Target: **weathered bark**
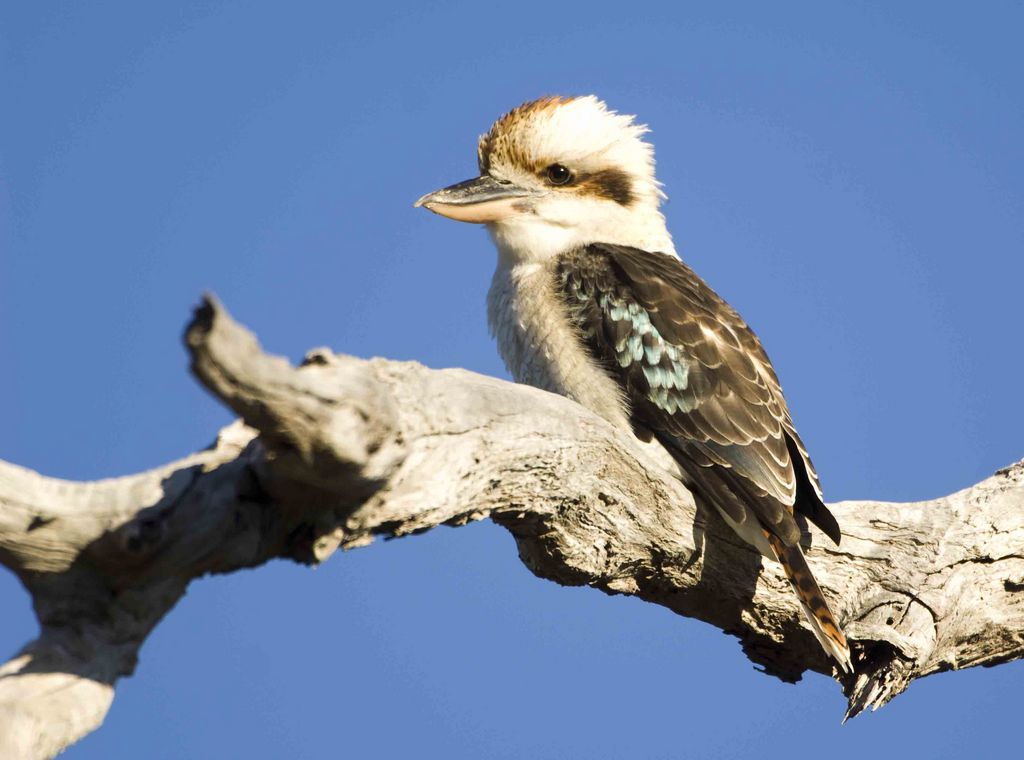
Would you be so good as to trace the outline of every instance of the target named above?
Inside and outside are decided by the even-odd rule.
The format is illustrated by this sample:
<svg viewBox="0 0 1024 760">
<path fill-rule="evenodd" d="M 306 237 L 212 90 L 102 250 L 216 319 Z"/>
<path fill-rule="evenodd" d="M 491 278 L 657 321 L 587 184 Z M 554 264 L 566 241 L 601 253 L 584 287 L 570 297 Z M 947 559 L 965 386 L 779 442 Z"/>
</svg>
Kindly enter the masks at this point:
<svg viewBox="0 0 1024 760">
<path fill-rule="evenodd" d="M 397 536 L 489 517 L 515 535 L 522 561 L 537 575 L 567 585 L 590 585 L 609 593 L 630 594 L 711 623 L 739 638 L 748 657 L 782 679 L 795 680 L 807 669 L 832 673 L 779 569 L 746 547 L 667 472 L 665 453 L 636 441 L 565 398 L 458 370 L 429 370 L 419 365 L 312 353 L 300 369 L 262 352 L 255 340 L 210 299 L 198 309 L 185 337 L 200 382 L 243 418 L 222 431 L 214 447 L 147 473 L 89 484 L 60 481 L 0 462 L 0 561 L 16 573 L 32 596 L 42 635 L 0 668 L 0 757 L 49 757 L 101 725 L 118 678 L 132 673 L 140 645 L 195 578 L 261 564 L 277 556 L 309 564 L 323 561 L 337 549 L 367 545 L 378 535 Z M 839 679 L 850 700 L 850 714 L 886 703 L 915 679 L 943 670 L 1003 663 L 1024 655 L 1024 463 L 1016 463 L 974 487 L 934 501 L 906 504 L 847 502 L 831 505 L 845 533 L 841 549 L 816 533 L 807 537 L 809 559 L 852 642 L 856 675 Z"/>
</svg>

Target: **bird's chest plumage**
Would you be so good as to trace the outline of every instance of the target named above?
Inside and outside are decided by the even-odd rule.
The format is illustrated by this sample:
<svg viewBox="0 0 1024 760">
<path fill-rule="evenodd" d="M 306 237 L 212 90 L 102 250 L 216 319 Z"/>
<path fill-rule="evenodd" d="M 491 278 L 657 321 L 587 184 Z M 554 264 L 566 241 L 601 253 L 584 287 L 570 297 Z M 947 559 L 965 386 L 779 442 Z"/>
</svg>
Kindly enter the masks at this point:
<svg viewBox="0 0 1024 760">
<path fill-rule="evenodd" d="M 590 355 L 566 312 L 566 308 L 558 293 L 553 262 L 498 265 L 488 296 L 489 322 L 503 360 L 516 381 L 569 397 L 616 425 L 629 427 L 628 414 L 620 386 Z"/>
</svg>

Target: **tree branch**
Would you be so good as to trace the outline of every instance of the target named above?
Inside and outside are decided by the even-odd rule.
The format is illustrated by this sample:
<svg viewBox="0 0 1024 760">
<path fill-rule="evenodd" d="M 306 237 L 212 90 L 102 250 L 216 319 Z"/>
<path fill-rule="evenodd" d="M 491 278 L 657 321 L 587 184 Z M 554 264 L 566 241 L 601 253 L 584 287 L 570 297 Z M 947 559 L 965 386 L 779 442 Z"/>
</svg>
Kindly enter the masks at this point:
<svg viewBox="0 0 1024 760">
<path fill-rule="evenodd" d="M 61 482 L 0 461 L 0 562 L 15 572 L 32 596 L 42 634 L 0 668 L 0 757 L 48 758 L 102 724 L 117 680 L 133 671 L 139 646 L 196 577 L 258 565 L 279 556 L 310 564 L 326 560 L 336 549 L 368 545 L 377 535 L 398 536 L 489 517 L 514 534 L 522 561 L 537 575 L 567 585 L 589 585 L 612 594 L 632 594 L 737 635 L 748 657 L 774 676 L 796 681 L 805 670 L 833 672 L 802 619 L 781 570 L 744 545 L 670 474 L 665 451 L 638 441 L 564 398 L 459 370 L 429 370 L 417 364 L 351 358 L 316 350 L 299 369 L 263 353 L 254 338 L 210 298 L 199 307 L 185 335 L 194 374 L 243 419 L 223 430 L 214 446 L 175 463 L 134 476 L 88 483 Z M 938 671 L 1006 662 L 1024 655 L 1024 461 L 964 491 L 934 501 L 906 504 L 851 502 L 831 505 L 845 533 L 839 549 L 817 534 L 807 536 L 810 561 L 851 641 L 857 673 L 841 680 L 853 713 L 885 704 L 914 680 Z"/>
</svg>

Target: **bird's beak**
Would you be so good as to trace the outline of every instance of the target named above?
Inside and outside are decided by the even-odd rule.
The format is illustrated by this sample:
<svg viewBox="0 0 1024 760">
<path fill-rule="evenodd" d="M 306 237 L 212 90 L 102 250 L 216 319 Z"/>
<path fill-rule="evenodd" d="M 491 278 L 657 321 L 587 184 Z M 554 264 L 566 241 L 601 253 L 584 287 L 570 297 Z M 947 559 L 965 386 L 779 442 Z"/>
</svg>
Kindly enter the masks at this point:
<svg viewBox="0 0 1024 760">
<path fill-rule="evenodd" d="M 460 221 L 479 223 L 495 222 L 526 211 L 525 199 L 536 194 L 532 191 L 507 182 L 498 180 L 488 175 L 484 175 L 479 177 L 459 183 L 425 195 L 415 202 L 414 207 L 424 207 L 437 214 Z"/>
</svg>

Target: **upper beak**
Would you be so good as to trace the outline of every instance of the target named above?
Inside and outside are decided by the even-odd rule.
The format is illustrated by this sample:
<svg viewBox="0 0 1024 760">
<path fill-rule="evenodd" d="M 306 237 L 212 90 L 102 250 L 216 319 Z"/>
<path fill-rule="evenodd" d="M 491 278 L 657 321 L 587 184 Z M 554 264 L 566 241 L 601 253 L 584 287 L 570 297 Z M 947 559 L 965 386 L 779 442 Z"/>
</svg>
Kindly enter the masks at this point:
<svg viewBox="0 0 1024 760">
<path fill-rule="evenodd" d="M 415 202 L 414 207 L 422 206 L 435 213 L 460 221 L 482 223 L 499 221 L 524 211 L 523 199 L 535 195 L 533 191 L 493 178 L 487 174 L 479 177 L 459 183 L 425 195 Z"/>
</svg>

